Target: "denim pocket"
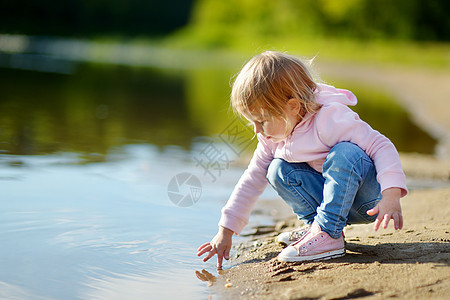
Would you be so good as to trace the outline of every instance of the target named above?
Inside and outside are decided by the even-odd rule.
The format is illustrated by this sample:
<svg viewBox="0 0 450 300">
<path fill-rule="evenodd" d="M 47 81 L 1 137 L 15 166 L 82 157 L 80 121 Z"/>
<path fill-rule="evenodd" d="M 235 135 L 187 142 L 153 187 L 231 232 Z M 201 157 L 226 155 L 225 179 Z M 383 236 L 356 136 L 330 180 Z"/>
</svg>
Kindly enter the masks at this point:
<svg viewBox="0 0 450 300">
<path fill-rule="evenodd" d="M 357 211 L 358 215 L 363 219 L 370 223 L 371 222 L 375 221 L 376 218 L 378 214 L 372 215 L 374 216 L 369 216 L 366 212 L 371 209 L 375 207 L 379 202 L 381 199 L 382 198 L 378 198 L 376 199 L 375 199 L 365 203 L 358 208 Z"/>
</svg>

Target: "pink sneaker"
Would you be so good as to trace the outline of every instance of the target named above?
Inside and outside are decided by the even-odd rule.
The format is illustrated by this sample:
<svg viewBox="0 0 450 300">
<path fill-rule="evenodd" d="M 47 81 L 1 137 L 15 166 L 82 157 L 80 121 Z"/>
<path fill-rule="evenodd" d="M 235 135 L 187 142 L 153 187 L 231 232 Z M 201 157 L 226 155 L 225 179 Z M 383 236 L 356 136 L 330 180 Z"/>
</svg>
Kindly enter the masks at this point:
<svg viewBox="0 0 450 300">
<path fill-rule="evenodd" d="M 308 261 L 319 260 L 323 260 L 340 257 L 345 255 L 345 248 L 343 234 L 337 239 L 331 238 L 325 231 L 320 231 L 315 234 L 311 231 L 298 241 L 282 250 L 277 259 L 284 262 Z"/>
</svg>

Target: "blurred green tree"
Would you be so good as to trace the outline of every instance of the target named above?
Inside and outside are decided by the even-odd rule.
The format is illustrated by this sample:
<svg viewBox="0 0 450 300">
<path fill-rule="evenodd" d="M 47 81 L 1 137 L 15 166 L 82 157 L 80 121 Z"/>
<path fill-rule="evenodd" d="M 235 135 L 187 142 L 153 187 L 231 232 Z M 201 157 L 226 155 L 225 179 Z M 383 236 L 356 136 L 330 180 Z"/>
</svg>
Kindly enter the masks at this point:
<svg viewBox="0 0 450 300">
<path fill-rule="evenodd" d="M 227 1 L 205 0 L 196 0 L 188 32 L 210 44 L 215 45 L 234 43 L 233 39 L 246 39 L 250 37 L 263 40 L 274 36 L 292 38 L 317 35 L 324 37 L 345 37 L 361 39 L 393 39 L 450 41 L 450 19 L 446 15 L 450 10 L 450 1 L 444 0 L 335 0 L 233 0 Z"/>
</svg>

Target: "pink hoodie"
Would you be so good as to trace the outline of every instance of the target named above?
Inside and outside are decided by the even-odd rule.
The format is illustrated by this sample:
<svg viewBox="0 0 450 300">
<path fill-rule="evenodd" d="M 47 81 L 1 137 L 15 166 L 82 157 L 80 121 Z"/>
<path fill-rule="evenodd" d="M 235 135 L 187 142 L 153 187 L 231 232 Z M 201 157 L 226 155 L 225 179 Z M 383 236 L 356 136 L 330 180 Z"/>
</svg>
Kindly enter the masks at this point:
<svg viewBox="0 0 450 300">
<path fill-rule="evenodd" d="M 289 162 L 306 162 L 318 172 L 322 172 L 322 165 L 331 148 L 341 141 L 348 141 L 356 144 L 365 151 L 374 162 L 377 172 L 377 179 L 380 183 L 382 192 L 388 188 L 397 187 L 402 189 L 402 197 L 406 195 L 407 191 L 405 174 L 402 169 L 398 153 L 392 143 L 388 139 L 359 118 L 359 116 L 346 105 L 355 105 L 357 100 L 354 94 L 347 90 L 340 89 L 320 83 L 316 96 L 316 101 L 324 106 L 315 114 L 307 114 L 304 118 L 294 129 L 292 135 L 282 142 L 274 143 L 259 134 L 257 136 L 259 142 L 247 169 L 241 177 L 227 203 L 222 210 L 222 216 L 218 224 L 239 234 L 248 221 L 251 212 L 257 199 L 265 189 L 268 183 L 266 175 L 269 164 L 275 158 L 281 158 Z"/>
</svg>

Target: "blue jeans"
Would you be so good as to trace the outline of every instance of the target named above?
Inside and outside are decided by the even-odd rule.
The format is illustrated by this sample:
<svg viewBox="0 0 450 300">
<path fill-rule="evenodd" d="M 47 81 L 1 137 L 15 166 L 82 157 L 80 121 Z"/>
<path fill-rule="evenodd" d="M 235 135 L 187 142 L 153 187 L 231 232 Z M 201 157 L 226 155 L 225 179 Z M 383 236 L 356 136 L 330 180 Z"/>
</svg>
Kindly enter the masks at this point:
<svg viewBox="0 0 450 300">
<path fill-rule="evenodd" d="M 316 221 L 324 231 L 334 238 L 339 238 L 345 225 L 349 224 L 368 223 L 375 221 L 376 217 L 367 215 L 366 211 L 374 207 L 381 199 L 380 186 L 376 179 L 376 171 L 373 162 L 363 150 L 353 143 L 347 142 L 341 142 L 334 146 L 330 151 L 323 165 L 323 173 L 318 172 L 306 163 L 288 163 L 282 159 L 276 158 L 270 163 L 267 174 L 268 181 L 281 197 L 290 205 L 297 216 L 307 224 Z"/>
</svg>

